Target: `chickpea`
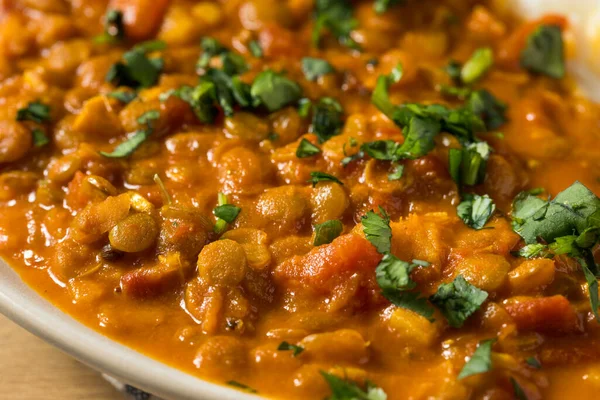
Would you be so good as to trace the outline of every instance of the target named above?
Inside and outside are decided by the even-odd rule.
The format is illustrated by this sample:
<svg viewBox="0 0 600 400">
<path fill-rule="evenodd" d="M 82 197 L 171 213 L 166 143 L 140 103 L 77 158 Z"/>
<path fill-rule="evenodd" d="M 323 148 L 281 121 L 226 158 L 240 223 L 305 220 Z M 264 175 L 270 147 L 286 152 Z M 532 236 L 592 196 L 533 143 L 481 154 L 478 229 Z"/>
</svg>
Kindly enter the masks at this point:
<svg viewBox="0 0 600 400">
<path fill-rule="evenodd" d="M 274 142 L 278 145 L 282 145 L 290 143 L 296 140 L 301 133 L 303 126 L 303 121 L 295 108 L 291 107 L 287 107 L 271 115 L 270 118 L 273 132 L 277 134 L 277 138 Z"/>
<path fill-rule="evenodd" d="M 421 347 L 429 347 L 437 340 L 440 334 L 439 324 L 432 323 L 424 317 L 410 310 L 398 307 L 394 309 L 389 318 L 388 322 L 393 331 L 400 336 L 400 338 L 408 344 Z"/>
<path fill-rule="evenodd" d="M 223 239 L 206 245 L 199 254 L 197 263 L 199 275 L 206 280 L 209 285 L 225 286 L 232 287 L 239 284 L 245 277 L 247 265 L 247 259 L 243 247 L 235 241 L 228 239 Z"/>
<path fill-rule="evenodd" d="M 24 125 L 16 121 L 4 120 L 0 122 L 0 163 L 14 162 L 25 156 L 32 146 L 32 134 Z"/>
<path fill-rule="evenodd" d="M 312 189 L 312 195 L 310 199 L 313 212 L 312 211 L 313 224 L 319 224 L 332 219 L 340 219 L 349 205 L 349 198 L 342 186 L 333 182 L 323 182 Z"/>
<path fill-rule="evenodd" d="M 195 259 L 207 240 L 209 231 L 213 228 L 210 220 L 198 210 L 192 207 L 170 206 L 165 206 L 159 211 L 162 219 L 160 226 L 160 235 L 158 241 L 158 253 L 163 254 L 171 252 L 180 252 L 184 258 L 190 260 Z"/>
<path fill-rule="evenodd" d="M 158 225 L 153 217 L 148 214 L 142 213 L 138 213 L 130 215 L 121 221 L 115 226 L 111 230 L 109 234 L 109 240 L 111 245 L 114 249 L 126 252 L 139 252 L 147 249 L 155 243 L 159 233 Z"/>
<path fill-rule="evenodd" d="M 278 25 L 287 26 L 291 23 L 291 15 L 287 6 L 286 2 L 275 0 L 250 0 L 243 3 L 239 9 L 239 20 L 244 28 L 252 31 L 259 30 L 269 23 L 276 22 Z"/>
<path fill-rule="evenodd" d="M 268 237 L 266 233 L 260 230 L 249 228 L 241 228 L 229 231 L 222 235 L 222 239 L 230 239 L 235 241 L 243 247 L 250 267 L 256 270 L 261 270 L 267 266 L 271 261 L 271 253 L 270 253 L 267 245 L 268 241 Z"/>
<path fill-rule="evenodd" d="M 255 348 L 251 353 L 251 357 L 260 369 L 262 368 L 279 371 L 287 371 L 294 370 L 300 367 L 303 364 L 299 358 L 292 356 L 292 352 L 288 351 L 283 351 L 277 350 L 277 345 L 271 344 L 267 344 Z"/>
<path fill-rule="evenodd" d="M 333 332 L 320 333 L 307 336 L 299 344 L 304 347 L 305 351 L 312 359 L 324 362 L 339 362 L 362 363 L 368 361 L 368 351 L 367 344 L 363 338 L 357 331 L 349 329 L 344 329 Z"/>
<path fill-rule="evenodd" d="M 549 284 L 554 280 L 555 270 L 554 261 L 549 259 L 536 259 L 525 261 L 515 269 L 509 272 L 508 277 L 509 285 L 513 294 L 525 294 L 532 291 L 541 289 L 543 287 Z"/>
<path fill-rule="evenodd" d="M 270 165 L 260 155 L 245 147 L 235 147 L 225 152 L 222 156 L 219 162 L 219 180 L 223 183 L 224 189 L 231 191 L 246 191 L 250 188 L 264 182 L 268 176 L 270 171 Z"/>
<path fill-rule="evenodd" d="M 71 225 L 71 235 L 73 239 L 80 243 L 91 243 L 97 241 L 107 232 L 128 215 L 130 208 L 130 199 L 127 194 L 109 197 L 105 200 L 98 203 L 89 204 L 81 211 L 75 217 Z"/>
<path fill-rule="evenodd" d="M 280 229 L 297 229 L 299 224 L 308 212 L 308 202 L 305 197 L 301 194 L 297 188 L 289 186 L 284 186 L 271 189 L 260 195 L 257 204 L 257 210 L 263 217 Z"/>
<path fill-rule="evenodd" d="M 481 289 L 489 292 L 498 290 L 505 283 L 510 266 L 507 260 L 502 256 L 495 254 L 483 253 L 467 257 L 461 261 L 455 270 L 456 275 L 461 274 L 468 282 Z"/>
<path fill-rule="evenodd" d="M 241 340 L 234 337 L 224 336 L 216 336 L 208 339 L 199 347 L 193 362 L 196 367 L 207 373 L 221 378 L 226 377 L 231 378 L 237 375 L 247 362 L 246 349 Z"/>
<path fill-rule="evenodd" d="M 226 117 L 224 124 L 224 133 L 229 138 L 235 138 L 255 142 L 259 142 L 263 140 L 268 136 L 269 130 L 269 126 L 267 122 L 254 114 L 247 112 L 237 112 L 231 117 Z"/>
</svg>

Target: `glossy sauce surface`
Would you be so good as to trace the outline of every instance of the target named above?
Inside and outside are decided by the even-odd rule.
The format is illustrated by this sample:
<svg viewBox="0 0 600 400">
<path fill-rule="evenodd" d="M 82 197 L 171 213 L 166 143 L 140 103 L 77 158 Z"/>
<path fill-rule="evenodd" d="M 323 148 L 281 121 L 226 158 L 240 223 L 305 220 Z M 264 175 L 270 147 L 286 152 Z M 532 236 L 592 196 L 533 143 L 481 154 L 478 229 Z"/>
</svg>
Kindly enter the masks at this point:
<svg viewBox="0 0 600 400">
<path fill-rule="evenodd" d="M 367 379 L 385 391 L 388 398 L 515 399 L 511 379 L 516 380 L 530 399 L 591 398 L 600 391 L 600 327 L 591 313 L 584 277 L 571 258 L 525 259 L 514 254 L 524 243 L 511 227 L 511 203 L 519 192 L 538 187 L 551 197 L 578 181 L 600 195 L 600 107 L 576 95 L 573 81 L 533 75 L 518 65 L 525 36 L 544 22 L 569 28 L 560 15 L 525 24 L 495 9 L 492 1 L 409 1 L 378 14 L 370 1 L 351 2 L 356 24 L 350 37 L 362 50 L 352 50 L 325 33 L 318 49 L 311 42 L 314 3 L 309 0 L 262 0 L 207 2 L 124 0 L 107 1 L 15 0 L 0 7 L 0 253 L 30 285 L 67 313 L 111 338 L 194 375 L 221 383 L 237 381 L 270 398 L 319 399 L 331 394 L 321 370 L 362 384 Z M 456 137 L 444 131 L 435 137 L 435 148 L 424 156 L 398 162 L 405 168 L 401 179 L 388 180 L 396 165 L 366 157 L 342 165 L 343 158 L 358 153 L 361 144 L 378 140 L 404 141 L 401 129 L 370 102 L 377 79 L 402 64 L 403 78 L 389 87 L 392 103 L 439 103 L 455 109 L 465 101 L 442 93 L 441 87 L 454 85 L 444 69 L 452 59 L 464 63 L 482 46 L 493 49 L 494 65 L 473 87 L 484 88 L 508 105 L 506 124 L 477 135 L 492 147 L 484 181 L 466 191 L 490 196 L 498 209 L 483 230 L 471 229 L 456 214 L 462 196 L 448 169 L 448 150 L 460 147 Z M 203 51 L 199 40 L 210 35 L 249 64 L 240 81 L 250 83 L 264 70 L 283 71 L 315 105 L 323 96 L 338 99 L 343 109 L 343 128 L 319 144 L 310 116 L 300 115 L 296 101 L 277 110 L 237 108 L 229 117 L 220 110 L 213 123 L 201 123 L 185 100 L 160 95 L 185 85 L 196 86 L 203 71 L 196 64 Z M 424 260 L 430 265 L 411 272 L 419 292 L 428 296 L 459 274 L 489 296 L 461 328 L 452 328 L 437 310 L 434 323 L 412 311 L 392 305 L 381 293 L 374 272 L 382 257 L 364 235 L 360 217 L 381 207 L 391 216 L 391 253 L 403 260 Z M 164 60 L 157 82 L 137 90 L 137 97 L 127 104 L 111 95 L 118 87 L 105 79 L 108 72 L 135 43 L 153 39 L 164 41 L 167 47 L 147 53 Z M 458 374 L 481 340 L 495 338 L 492 371 L 458 380 Z M 103 156 L 149 125 L 137 119 L 149 111 L 159 113 L 146 140 L 127 157 L 114 158 Z M 103 20 L 108 10 L 122 10 L 126 39 L 102 43 Z M 331 243 L 314 246 L 314 226 L 332 220 L 342 221 L 344 231 Z M 219 192 L 241 212 L 218 233 L 214 228 Z M 16 121 L 17 112 L 36 100 L 51 107 L 49 121 Z M 326 59 L 335 70 L 310 82 L 302 70 L 302 57 Z M 296 150 L 304 138 L 322 149 L 318 155 L 298 159 Z M 308 183 L 314 171 L 327 173 L 341 180 Z M 50 142 L 36 146 L 29 135 L 37 128 Z M 301 354 L 277 349 L 283 341 L 303 347 Z M 543 368 L 535 369 L 524 361 L 534 356 Z M 251 42 L 261 47 L 262 57 L 251 54 Z M 210 67 L 222 69 L 219 57 L 212 58 Z"/>
</svg>

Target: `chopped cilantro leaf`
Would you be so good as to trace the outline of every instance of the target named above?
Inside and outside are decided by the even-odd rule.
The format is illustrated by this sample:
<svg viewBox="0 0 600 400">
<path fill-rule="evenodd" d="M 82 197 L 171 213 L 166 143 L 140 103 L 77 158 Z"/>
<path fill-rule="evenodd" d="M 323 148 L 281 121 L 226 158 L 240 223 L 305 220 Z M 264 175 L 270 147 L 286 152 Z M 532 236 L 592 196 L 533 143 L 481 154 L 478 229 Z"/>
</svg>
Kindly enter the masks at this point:
<svg viewBox="0 0 600 400">
<path fill-rule="evenodd" d="M 151 122 L 156 120 L 160 118 L 160 112 L 155 109 L 154 109 L 146 111 L 137 118 L 137 122 L 140 124 L 150 124 Z"/>
<path fill-rule="evenodd" d="M 484 123 L 487 130 L 493 130 L 498 128 L 507 121 L 506 115 L 507 105 L 495 97 L 488 91 L 483 89 L 482 89 L 477 91 L 473 91 L 469 96 L 468 103 L 468 107 L 470 108 L 474 115 L 478 116 Z"/>
<path fill-rule="evenodd" d="M 315 235 L 313 243 L 314 246 L 319 246 L 325 244 L 329 244 L 342 233 L 343 229 L 343 225 L 341 221 L 337 220 L 331 220 L 315 225 L 314 228 Z"/>
<path fill-rule="evenodd" d="M 513 377 L 510 377 L 510 381 L 513 388 L 513 391 L 515 396 L 517 400 L 528 400 L 528 398 L 523 389 L 519 384 L 517 380 Z"/>
<path fill-rule="evenodd" d="M 518 255 L 525 258 L 546 257 L 548 254 L 548 246 L 543 244 L 536 243 L 530 244 L 523 247 L 518 251 Z"/>
<path fill-rule="evenodd" d="M 315 188 L 318 182 L 327 181 L 338 183 L 338 184 L 343 185 L 343 183 L 339 179 L 332 175 L 322 172 L 311 172 L 310 174 L 311 178 L 306 182 L 312 183 L 313 188 L 314 186 Z"/>
<path fill-rule="evenodd" d="M 241 210 L 242 209 L 231 204 L 225 204 L 217 206 L 213 209 L 213 213 L 216 217 L 221 219 L 228 223 L 232 223 L 236 219 L 238 215 Z"/>
<path fill-rule="evenodd" d="M 33 128 L 32 133 L 33 143 L 35 147 L 41 147 L 49 143 L 50 141 L 48 137 L 46 135 L 44 131 L 38 128 Z"/>
<path fill-rule="evenodd" d="M 464 366 L 458 376 L 458 379 L 463 379 L 469 376 L 478 374 L 490 371 L 492 368 L 491 350 L 493 345 L 496 341 L 496 339 L 489 339 L 480 342 L 477 348 L 469 360 Z"/>
<path fill-rule="evenodd" d="M 226 229 L 228 223 L 232 223 L 237 217 L 242 208 L 240 208 L 229 203 L 226 195 L 222 193 L 218 193 L 217 200 L 217 206 L 213 210 L 213 214 L 218 218 L 214 227 L 214 232 L 218 234 L 223 233 Z"/>
<path fill-rule="evenodd" d="M 286 106 L 299 100 L 301 96 L 302 91 L 299 85 L 295 82 L 272 70 L 267 70 L 260 73 L 255 79 L 251 88 L 251 95 L 267 108 L 271 112 L 276 111 Z"/>
<path fill-rule="evenodd" d="M 121 11 L 112 9 L 107 12 L 104 21 L 104 33 L 101 35 L 94 38 L 95 43 L 112 43 L 121 40 L 125 39 L 125 32 L 123 20 L 123 14 Z"/>
<path fill-rule="evenodd" d="M 377 283 L 384 293 L 385 297 L 385 292 L 391 290 L 395 291 L 399 290 L 401 291 L 415 289 L 416 283 L 409 277 L 412 270 L 418 266 L 429 266 L 429 263 L 419 260 L 415 260 L 411 263 L 399 259 L 390 253 L 384 255 L 381 261 L 375 270 Z"/>
<path fill-rule="evenodd" d="M 335 72 L 335 70 L 331 64 L 327 61 L 323 59 L 310 57 L 304 57 L 301 62 L 302 66 L 302 70 L 307 80 L 314 81 L 318 78 L 331 73 Z"/>
<path fill-rule="evenodd" d="M 339 134 L 343 125 L 343 109 L 340 103 L 335 99 L 328 97 L 323 97 L 313 107 L 312 130 L 317 136 L 320 144 Z"/>
<path fill-rule="evenodd" d="M 489 146 L 486 142 L 476 142 L 469 144 L 465 149 L 450 149 L 449 154 L 449 171 L 452 178 L 459 186 L 466 185 L 472 186 L 483 182 L 485 175 L 487 162 L 491 150 Z"/>
<path fill-rule="evenodd" d="M 196 64 L 198 69 L 205 69 L 209 64 L 212 58 L 216 56 L 220 55 L 229 51 L 227 48 L 222 45 L 219 41 L 212 37 L 204 37 L 201 41 L 201 47 L 203 52 L 200 56 Z"/>
<path fill-rule="evenodd" d="M 552 200 L 548 202 L 528 193 L 522 193 L 518 195 L 513 203 L 513 228 L 528 244 L 537 243 L 537 238 L 541 238 L 548 243 L 554 242 L 556 238 L 573 234 L 582 234 L 590 225 L 588 220 L 600 207 L 600 199 L 580 182 L 575 182 L 573 185 L 561 192 Z"/>
<path fill-rule="evenodd" d="M 362 389 L 358 384 L 352 381 L 346 380 L 324 371 L 319 371 L 328 384 L 332 392 L 331 396 L 327 397 L 326 400 L 387 400 L 387 395 L 382 389 L 377 387 L 369 381 L 366 382 L 366 388 Z"/>
<path fill-rule="evenodd" d="M 434 321 L 433 315 L 434 313 L 434 309 L 427 300 L 427 298 L 421 296 L 421 294 L 417 292 L 403 291 L 397 291 L 387 290 L 382 292 L 385 298 L 398 307 L 410 310 L 422 316 L 431 322 Z"/>
<path fill-rule="evenodd" d="M 262 58 L 264 54 L 260 42 L 256 40 L 251 40 L 248 45 L 250 53 L 256 58 Z"/>
<path fill-rule="evenodd" d="M 112 65 L 106 75 L 105 80 L 117 86 L 126 86 L 134 88 L 144 87 L 144 88 L 153 86 L 157 81 L 164 64 L 162 58 L 148 58 L 146 53 L 153 51 L 164 49 L 164 42 L 159 41 L 143 42 L 136 46 L 131 50 L 123 54 L 123 62 L 118 62 Z"/>
<path fill-rule="evenodd" d="M 541 74 L 558 79 L 565 77 L 565 60 L 561 28 L 553 25 L 543 25 L 539 27 L 528 37 L 526 47 L 521 53 L 520 62 L 522 67 L 534 73 Z"/>
<path fill-rule="evenodd" d="M 217 111 L 215 104 L 217 99 L 216 95 L 215 84 L 211 80 L 203 79 L 195 88 L 185 85 L 179 88 L 165 93 L 166 94 L 165 99 L 170 96 L 174 96 L 179 98 L 189 104 L 197 118 L 204 123 L 212 123 L 216 117 Z"/>
<path fill-rule="evenodd" d="M 390 140 L 379 140 L 371 142 L 364 143 L 361 147 L 361 149 L 364 153 L 377 160 L 394 161 L 398 159 L 397 154 L 400 144 L 394 141 Z"/>
<path fill-rule="evenodd" d="M 50 120 L 50 107 L 47 105 L 39 101 L 29 102 L 26 107 L 18 109 L 16 119 L 18 121 L 31 121 L 39 123 L 43 123 Z"/>
<path fill-rule="evenodd" d="M 487 195 L 465 194 L 462 201 L 457 208 L 457 214 L 464 222 L 467 225 L 474 229 L 478 230 L 482 229 L 492 216 L 496 208 L 491 198 Z"/>
<path fill-rule="evenodd" d="M 307 98 L 303 98 L 299 100 L 298 105 L 298 113 L 301 118 L 307 118 L 309 114 L 312 107 L 312 101 Z"/>
<path fill-rule="evenodd" d="M 437 292 L 429 299 L 433 304 L 437 306 L 448 321 L 450 326 L 457 328 L 462 327 L 464 323 L 474 312 L 478 310 L 483 303 L 488 298 L 488 293 L 470 284 L 459 274 L 453 282 L 439 285 Z"/>
<path fill-rule="evenodd" d="M 226 382 L 229 385 L 246 391 L 250 393 L 257 393 L 257 390 L 250 387 L 244 384 L 234 380 L 230 380 Z"/>
<path fill-rule="evenodd" d="M 312 42 L 314 47 L 319 47 L 323 31 L 327 31 L 337 39 L 339 43 L 355 50 L 360 50 L 360 46 L 351 38 L 351 32 L 357 27 L 358 23 L 353 14 L 353 8 L 351 2 L 347 0 L 316 0 L 315 5 L 315 20 L 312 33 Z"/>
<path fill-rule="evenodd" d="M 321 153 L 321 149 L 306 139 L 304 137 L 300 142 L 298 147 L 296 151 L 296 156 L 299 158 L 305 158 L 313 156 L 318 154 Z"/>
<path fill-rule="evenodd" d="M 404 170 L 404 165 L 400 164 L 398 164 L 394 166 L 394 170 L 392 173 L 388 174 L 388 180 L 391 181 L 398 180 L 402 178 Z"/>
<path fill-rule="evenodd" d="M 376 214 L 373 210 L 368 211 L 361 219 L 363 226 L 363 230 L 367 239 L 373 244 L 379 253 L 384 254 L 389 253 L 391 249 L 391 241 L 392 233 L 390 225 L 390 218 L 386 211 L 381 207 L 379 207 L 380 215 Z"/>
<path fill-rule="evenodd" d="M 123 158 L 128 156 L 132 154 L 150 135 L 151 131 L 147 130 L 138 130 L 124 142 L 120 144 L 110 153 L 101 151 L 100 154 L 105 157 L 112 158 Z"/>
<path fill-rule="evenodd" d="M 474 83 L 483 77 L 483 76 L 489 69 L 493 65 L 494 57 L 492 49 L 488 47 L 480 48 L 476 50 L 468 61 L 462 67 L 460 75 L 461 81 L 466 84 L 470 84 Z"/>
<path fill-rule="evenodd" d="M 134 100 L 137 96 L 137 93 L 130 91 L 112 91 L 114 92 L 107 93 L 106 96 L 114 98 L 118 100 L 122 103 L 127 104 Z"/>
<path fill-rule="evenodd" d="M 542 366 L 538 359 L 534 357 L 528 357 L 525 361 L 528 365 L 536 369 L 541 369 Z"/>
<path fill-rule="evenodd" d="M 375 0 L 373 7 L 376 12 L 376 13 L 381 14 L 385 13 L 390 7 L 392 7 L 396 5 L 403 4 L 405 0 Z"/>
<path fill-rule="evenodd" d="M 297 345 L 291 344 L 286 341 L 284 341 L 279 344 L 277 350 L 282 351 L 293 351 L 293 356 L 295 357 L 302 353 L 304 351 L 304 347 Z"/>
<path fill-rule="evenodd" d="M 444 69 L 445 71 L 453 81 L 455 84 L 461 83 L 461 73 L 462 67 L 461 63 L 460 63 L 455 60 L 451 60 L 448 64 Z"/>
<path fill-rule="evenodd" d="M 577 259 L 581 265 L 588 287 L 588 292 L 590 300 L 590 304 L 592 312 L 599 323 L 600 323 L 600 316 L 598 312 L 599 304 L 600 306 L 598 290 L 599 288 L 597 276 L 590 270 L 586 261 L 580 258 Z"/>
</svg>

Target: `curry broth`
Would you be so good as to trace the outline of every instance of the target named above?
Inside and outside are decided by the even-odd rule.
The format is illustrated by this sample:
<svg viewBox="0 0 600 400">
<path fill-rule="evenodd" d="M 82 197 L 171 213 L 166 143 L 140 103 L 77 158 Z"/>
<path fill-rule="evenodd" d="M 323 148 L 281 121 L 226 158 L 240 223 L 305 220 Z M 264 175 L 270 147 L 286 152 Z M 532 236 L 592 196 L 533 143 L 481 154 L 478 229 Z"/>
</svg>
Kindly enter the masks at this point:
<svg viewBox="0 0 600 400">
<path fill-rule="evenodd" d="M 388 399 L 421 398 L 515 399 L 514 381 L 529 399 L 590 398 L 600 390 L 600 330 L 591 311 L 584 277 L 575 259 L 564 256 L 523 258 L 516 254 L 525 244 L 511 226 L 512 200 L 522 191 L 542 187 L 541 197 L 555 196 L 578 180 L 596 194 L 600 193 L 600 107 L 578 96 L 571 78 L 556 79 L 529 72 L 518 64 L 528 36 L 539 26 L 569 27 L 560 15 L 525 24 L 496 10 L 492 2 L 412 1 L 376 12 L 371 1 L 352 2 L 351 17 L 357 19 L 348 36 L 326 21 L 317 48 L 310 40 L 314 24 L 312 0 L 199 2 L 130 0 L 76 2 L 46 1 L 41 4 L 23 0 L 3 6 L 0 27 L 0 96 L 5 107 L 0 111 L 0 252 L 26 282 L 51 302 L 86 325 L 141 352 L 191 374 L 223 384 L 233 380 L 274 398 L 324 398 L 332 393 L 321 372 L 340 377 L 364 390 L 366 379 L 385 391 Z M 401 79 L 386 78 L 391 103 L 441 104 L 450 110 L 463 108 L 468 99 L 448 93 L 450 89 L 486 90 L 507 106 L 501 126 L 478 132 L 472 143 L 488 143 L 492 150 L 484 164 L 485 177 L 473 185 L 457 184 L 448 168 L 451 150 L 462 148 L 461 137 L 441 128 L 427 153 L 392 160 L 359 153 L 365 144 L 381 141 L 404 142 L 412 125 L 400 126 L 371 103 L 378 79 L 391 73 L 401 64 Z M 433 321 L 413 309 L 392 305 L 375 273 L 386 254 L 418 263 L 407 268 L 415 292 L 428 299 Z M 433 300 L 441 285 L 460 277 L 486 298 L 454 328 Z M 450 59 L 464 63 L 484 46 L 493 49 L 494 63 L 471 84 L 460 84 L 445 71 Z M 469 193 L 489 195 L 494 207 L 479 230 L 457 217 L 457 208 Z M 467 360 L 489 338 L 495 338 L 490 371 L 457 379 Z M 198 75 L 236 86 L 231 114 L 219 97 L 201 97 Z M 367 233 L 364 216 L 380 209 L 373 220 L 389 214 L 389 251 L 382 251 Z M 325 59 L 331 65 L 311 78 L 302 57 Z M 340 221 L 341 230 L 329 237 L 312 230 L 329 221 Z M 284 101 L 256 82 L 262 78 L 285 90 Z M 127 69 L 133 58 L 147 70 L 143 77 Z M 312 109 L 302 111 L 300 97 L 312 99 Z M 278 350 L 284 341 L 301 350 Z M 325 123 L 310 116 L 324 109 Z M 152 39 L 163 41 L 138 47 L 133 44 Z M 401 177 L 390 178 L 402 164 Z M 244 95 L 258 104 L 244 104 Z M 184 85 L 197 92 L 184 93 Z"/>
</svg>

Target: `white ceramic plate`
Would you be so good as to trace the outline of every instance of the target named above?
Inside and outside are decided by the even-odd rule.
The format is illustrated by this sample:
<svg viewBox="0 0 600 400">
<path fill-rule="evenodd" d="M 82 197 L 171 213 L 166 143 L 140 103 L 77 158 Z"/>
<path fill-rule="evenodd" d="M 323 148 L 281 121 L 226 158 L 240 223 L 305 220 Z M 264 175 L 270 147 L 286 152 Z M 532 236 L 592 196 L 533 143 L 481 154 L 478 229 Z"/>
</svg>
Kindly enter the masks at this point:
<svg viewBox="0 0 600 400">
<path fill-rule="evenodd" d="M 78 322 L 52 305 L 24 283 L 20 278 L 4 261 L 0 260 L 0 312 L 24 328 L 76 358 L 94 369 L 104 372 L 122 381 L 166 399 L 197 400 L 247 400 L 258 399 L 257 396 L 247 394 L 222 386 L 204 381 L 161 363 L 143 355 L 100 334 Z"/>
<path fill-rule="evenodd" d="M 28 287 L 10 267 L 0 260 L 0 312 L 29 331 L 59 348 L 89 366 L 130 384 L 166 399 L 197 400 L 230 400 L 258 399 L 259 397 L 207 382 L 165 365 L 107 338 L 78 322 L 53 306 Z M 569 64 L 571 71 L 587 90 L 588 95 L 600 101 L 600 79 L 594 73 L 600 73 L 600 0 L 506 0 L 506 3 L 528 17 L 534 18 L 548 12 L 564 13 L 570 17 L 574 34 L 578 42 L 577 59 Z"/>
</svg>

